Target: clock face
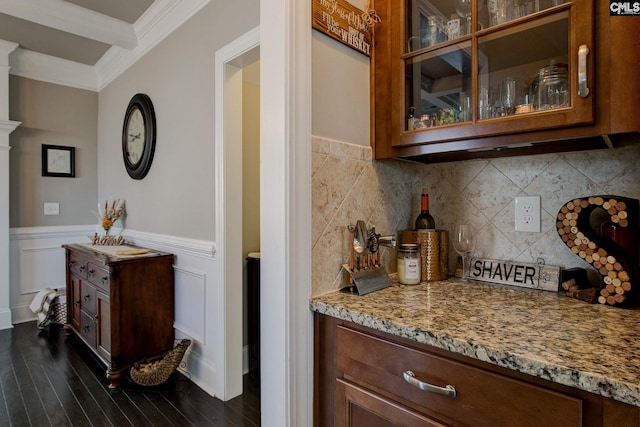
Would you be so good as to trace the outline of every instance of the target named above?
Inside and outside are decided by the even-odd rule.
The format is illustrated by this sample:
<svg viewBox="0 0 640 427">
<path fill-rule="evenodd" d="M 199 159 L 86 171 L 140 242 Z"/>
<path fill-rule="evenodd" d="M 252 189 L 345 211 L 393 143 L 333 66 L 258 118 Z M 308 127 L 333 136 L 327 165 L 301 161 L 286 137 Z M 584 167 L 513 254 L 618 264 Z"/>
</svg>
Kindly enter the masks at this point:
<svg viewBox="0 0 640 427">
<path fill-rule="evenodd" d="M 143 115 L 139 108 L 134 108 L 131 113 L 128 123 L 127 132 L 127 155 L 130 163 L 135 166 L 140 162 L 144 150 L 145 134 L 145 127 Z"/>
<path fill-rule="evenodd" d="M 126 170 L 130 177 L 134 179 L 143 179 L 150 169 L 154 154 L 156 141 L 156 120 L 153 105 L 150 99 L 147 95 L 139 93 L 133 96 L 128 105 L 125 113 L 122 130 L 122 148 L 124 164 Z"/>
</svg>

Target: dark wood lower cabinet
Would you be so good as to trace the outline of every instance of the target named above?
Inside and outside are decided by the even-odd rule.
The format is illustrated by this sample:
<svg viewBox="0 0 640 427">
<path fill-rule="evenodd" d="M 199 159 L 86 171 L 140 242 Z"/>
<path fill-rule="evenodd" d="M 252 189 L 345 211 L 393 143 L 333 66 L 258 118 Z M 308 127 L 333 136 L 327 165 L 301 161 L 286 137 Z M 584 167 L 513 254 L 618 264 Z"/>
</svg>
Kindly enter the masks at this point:
<svg viewBox="0 0 640 427">
<path fill-rule="evenodd" d="M 342 425 L 352 427 L 394 427 L 399 425 L 417 427 L 440 427 L 445 425 L 427 418 L 422 415 L 400 405 L 394 402 L 356 385 L 337 379 L 336 384 L 336 425 Z"/>
<path fill-rule="evenodd" d="M 97 249 L 93 250 L 81 245 L 63 245 L 66 251 L 67 303 L 67 323 L 65 327 L 67 333 L 75 333 L 80 339 L 106 366 L 106 376 L 112 388 L 118 387 L 121 375 L 136 362 L 162 355 L 174 346 L 174 290 L 173 255 L 151 251 L 147 254 L 133 257 L 122 257 L 106 255 Z"/>
<path fill-rule="evenodd" d="M 314 425 L 318 427 L 391 426 L 426 426 L 531 427 L 550 426 L 621 427 L 640 426 L 640 408 L 625 404 L 590 393 L 499 367 L 316 313 L 315 318 L 315 344 Z M 406 380 L 408 370 L 421 384 L 420 388 Z M 448 389 L 447 385 L 454 386 L 455 395 Z"/>
</svg>

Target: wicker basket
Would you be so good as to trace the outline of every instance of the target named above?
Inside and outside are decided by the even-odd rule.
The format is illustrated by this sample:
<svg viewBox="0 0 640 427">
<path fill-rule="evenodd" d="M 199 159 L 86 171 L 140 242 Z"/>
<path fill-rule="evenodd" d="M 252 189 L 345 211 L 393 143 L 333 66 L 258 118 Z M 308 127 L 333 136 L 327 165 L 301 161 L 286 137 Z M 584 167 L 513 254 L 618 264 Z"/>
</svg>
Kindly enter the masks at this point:
<svg viewBox="0 0 640 427">
<path fill-rule="evenodd" d="M 401 236 L 401 243 L 415 243 L 420 246 L 421 264 L 421 282 L 444 280 L 448 277 L 448 243 L 449 245 L 448 231 L 444 230 L 429 231 L 425 230 L 404 230 Z"/>
<path fill-rule="evenodd" d="M 56 324 L 63 325 L 67 323 L 67 312 L 66 295 L 59 295 L 55 300 L 51 308 L 51 311 L 49 317 L 49 322 Z"/>
<path fill-rule="evenodd" d="M 187 339 L 182 339 L 173 349 L 163 356 L 151 360 L 147 360 L 135 363 L 130 371 L 131 379 L 136 383 L 143 386 L 155 386 L 160 384 L 167 380 L 180 364 L 186 351 L 191 344 L 191 340 Z"/>
</svg>

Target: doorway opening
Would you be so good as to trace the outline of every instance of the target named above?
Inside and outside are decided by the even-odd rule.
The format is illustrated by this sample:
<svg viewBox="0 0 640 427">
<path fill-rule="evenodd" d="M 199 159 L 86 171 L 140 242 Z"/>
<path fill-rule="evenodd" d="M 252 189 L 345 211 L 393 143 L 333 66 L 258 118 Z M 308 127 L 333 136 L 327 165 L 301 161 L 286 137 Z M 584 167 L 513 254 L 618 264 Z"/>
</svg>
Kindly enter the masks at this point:
<svg viewBox="0 0 640 427">
<path fill-rule="evenodd" d="M 222 371 L 223 387 L 219 396 L 226 401 L 243 394 L 243 382 L 252 389 L 259 388 L 259 369 L 249 370 L 249 314 L 248 308 L 249 294 L 247 263 L 249 254 L 256 255 L 260 249 L 260 200 L 259 196 L 260 154 L 259 47 L 259 27 L 248 33 L 216 52 L 216 140 L 215 144 L 216 184 L 216 239 L 219 243 L 217 254 L 220 270 L 219 279 L 224 297 L 224 350 Z M 254 375 L 253 381 L 248 381 L 248 374 Z"/>
</svg>

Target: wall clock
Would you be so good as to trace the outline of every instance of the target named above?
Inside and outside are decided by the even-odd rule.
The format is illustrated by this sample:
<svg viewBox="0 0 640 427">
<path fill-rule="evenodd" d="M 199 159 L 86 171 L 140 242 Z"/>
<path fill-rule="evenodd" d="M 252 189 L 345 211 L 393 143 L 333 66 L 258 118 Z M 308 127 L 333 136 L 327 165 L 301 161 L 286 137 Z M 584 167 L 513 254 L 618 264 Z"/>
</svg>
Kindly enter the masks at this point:
<svg viewBox="0 0 640 427">
<path fill-rule="evenodd" d="M 125 114 L 122 133 L 122 145 L 124 164 L 127 171 L 131 178 L 136 179 L 143 179 L 149 171 L 154 156 L 156 137 L 156 121 L 153 105 L 149 97 L 145 94 L 137 94 L 132 97 L 129 103 Z"/>
</svg>

